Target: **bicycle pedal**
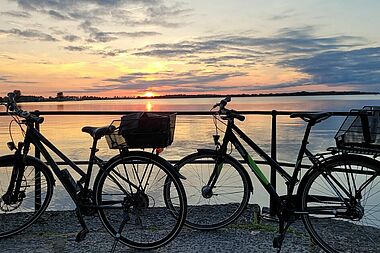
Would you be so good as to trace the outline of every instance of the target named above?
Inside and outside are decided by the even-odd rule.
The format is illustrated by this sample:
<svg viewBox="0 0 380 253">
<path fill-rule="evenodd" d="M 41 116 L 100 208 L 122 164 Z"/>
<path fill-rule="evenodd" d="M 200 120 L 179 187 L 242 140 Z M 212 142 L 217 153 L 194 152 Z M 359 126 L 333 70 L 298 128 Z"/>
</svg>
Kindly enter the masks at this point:
<svg viewBox="0 0 380 253">
<path fill-rule="evenodd" d="M 77 235 L 75 240 L 76 242 L 80 242 L 84 240 L 89 231 L 87 228 L 83 228 Z"/>
</svg>

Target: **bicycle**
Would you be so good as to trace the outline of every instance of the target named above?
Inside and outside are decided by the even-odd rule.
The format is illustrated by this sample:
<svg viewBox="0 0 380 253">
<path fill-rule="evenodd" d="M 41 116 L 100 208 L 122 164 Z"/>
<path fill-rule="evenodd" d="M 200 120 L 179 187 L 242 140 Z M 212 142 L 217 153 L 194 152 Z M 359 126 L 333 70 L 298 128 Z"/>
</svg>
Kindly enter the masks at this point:
<svg viewBox="0 0 380 253">
<path fill-rule="evenodd" d="M 186 194 L 179 178 L 183 178 L 173 167 L 170 163 L 156 154 L 145 151 L 131 150 L 121 135 L 123 122 L 118 121 L 108 126 L 102 127 L 83 127 L 82 131 L 91 135 L 93 139 L 86 173 L 67 157 L 36 129 L 36 124 L 42 124 L 44 120 L 38 111 L 28 112 L 19 108 L 16 102 L 14 93 L 9 93 L 4 102 L 8 113 L 13 119 L 10 124 L 15 121 L 20 127 L 25 139 L 17 145 L 12 141 L 7 145 L 15 154 L 0 156 L 0 239 L 19 233 L 33 224 L 47 208 L 52 197 L 55 181 L 53 173 L 62 184 L 75 204 L 77 217 L 82 228 L 75 238 L 77 242 L 81 242 L 89 231 L 84 220 L 83 216 L 93 216 L 97 213 L 105 228 L 114 237 L 113 252 L 118 242 L 137 249 L 152 249 L 160 247 L 172 241 L 182 228 L 186 215 Z M 110 140 L 123 139 L 124 143 L 109 148 L 118 148 L 120 152 L 106 162 L 96 156 L 98 141 L 104 136 Z M 175 207 L 176 216 L 169 214 L 173 211 L 165 206 L 164 197 L 164 182 L 170 182 L 171 186 L 170 195 Z M 60 169 L 48 150 L 54 153 L 60 158 L 80 176 L 79 180 L 75 181 L 67 169 Z M 28 154 L 32 145 L 42 156 L 47 162 Z M 94 165 L 98 166 L 99 170 L 91 189 L 90 182 Z M 132 138 L 133 146 L 138 146 L 138 138 Z M 21 126 L 27 126 L 25 131 Z"/>
<path fill-rule="evenodd" d="M 218 108 L 214 116 L 216 131 L 213 139 L 217 149 L 198 149 L 196 153 L 190 154 L 179 161 L 175 166 L 178 171 L 188 179 L 183 182 L 187 194 L 188 202 L 188 212 L 185 225 L 195 229 L 208 230 L 221 228 L 236 220 L 242 213 L 246 207 L 253 191 L 253 185 L 246 168 L 228 152 L 229 144 L 236 149 L 247 165 L 273 199 L 275 203 L 274 210 L 279 222 L 278 235 L 274 237 L 273 246 L 280 250 L 286 232 L 291 224 L 301 217 L 305 227 L 312 239 L 326 252 L 352 251 L 359 252 L 377 252 L 379 247 L 380 228 L 380 182 L 378 176 L 380 172 L 380 162 L 364 155 L 352 154 L 348 152 L 356 149 L 331 149 L 325 153 L 313 155 L 307 148 L 309 135 L 313 126 L 329 118 L 333 114 L 328 112 L 320 113 L 293 113 L 289 117 L 303 119 L 307 124 L 297 158 L 295 167 L 292 175 L 288 173 L 237 126 L 235 120 L 244 121 L 245 117 L 235 110 L 227 109 L 225 105 L 232 100 L 228 97 L 215 104 L 211 110 Z M 241 139 L 284 178 L 287 190 L 286 196 L 280 196 L 242 144 Z M 378 137 L 380 133 L 380 126 L 376 122 L 377 132 L 373 132 L 377 138 L 377 143 L 366 141 L 371 148 L 376 143 L 378 149 L 372 149 L 372 154 L 380 153 L 380 141 Z M 304 156 L 310 160 L 311 165 L 300 181 L 299 177 Z M 217 121 L 223 122 L 226 126 L 222 143 L 219 142 Z M 367 129 L 369 111 L 363 110 L 362 115 L 352 118 L 367 119 Z M 344 231 L 355 231 L 354 235 L 349 239 L 344 238 Z M 352 134 L 358 137 L 363 136 L 360 123 L 357 131 Z M 379 107 L 374 117 L 379 118 Z M 346 140 L 353 140 L 352 136 L 347 136 Z M 167 199 L 167 205 L 171 205 L 171 201 Z M 367 238 L 375 234 L 376 238 Z"/>
</svg>

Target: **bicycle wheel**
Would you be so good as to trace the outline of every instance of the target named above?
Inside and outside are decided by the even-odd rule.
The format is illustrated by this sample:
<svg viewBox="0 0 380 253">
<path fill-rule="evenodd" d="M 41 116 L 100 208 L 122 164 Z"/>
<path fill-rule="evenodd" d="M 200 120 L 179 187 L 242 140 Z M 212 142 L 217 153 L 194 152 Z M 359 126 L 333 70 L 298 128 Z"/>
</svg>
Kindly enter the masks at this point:
<svg viewBox="0 0 380 253">
<path fill-rule="evenodd" d="M 7 191 L 10 181 L 15 160 L 14 155 L 9 155 L 0 157 L 0 238 L 2 238 L 13 235 L 22 231 L 34 223 L 46 209 L 51 199 L 53 192 L 53 178 L 48 168 L 40 161 L 32 157 L 27 156 L 25 160 L 25 170 L 20 188 L 20 193 L 10 203 L 4 200 L 4 195 Z M 39 178 L 40 184 L 36 186 L 36 178 Z M 35 172 L 39 172 L 37 177 Z"/>
<path fill-rule="evenodd" d="M 227 155 L 225 156 L 219 176 L 213 189 L 210 189 L 207 184 L 214 169 L 218 154 L 216 153 L 194 153 L 184 158 L 177 164 L 179 172 L 186 178 L 183 182 L 187 196 L 188 207 L 188 211 L 185 225 L 200 230 L 209 230 L 221 228 L 231 223 L 241 215 L 248 203 L 250 196 L 251 190 L 249 178 L 241 164 L 233 158 Z M 167 200 L 167 204 L 170 206 L 171 202 Z"/>
<path fill-rule="evenodd" d="M 128 246 L 139 249 L 151 249 L 160 247 L 171 241 L 178 234 L 184 223 L 186 214 L 186 197 L 184 189 L 174 170 L 173 166 L 164 159 L 150 153 L 138 151 L 130 151 L 124 156 L 120 156 L 109 163 L 104 172 L 99 173 L 95 182 L 96 196 L 96 202 L 99 207 L 98 211 L 101 221 L 109 232 L 114 236 L 120 233 L 120 241 Z M 164 201 L 164 186 L 165 182 L 172 183 L 171 194 L 175 199 L 175 210 L 178 215 L 172 215 L 173 210 L 167 208 Z"/>
<path fill-rule="evenodd" d="M 380 247 L 380 179 L 379 175 L 380 171 L 380 163 L 367 157 L 355 155 L 341 155 L 332 158 L 314 170 L 305 178 L 301 191 L 301 206 L 302 212 L 306 212 L 307 214 L 302 215 L 305 226 L 311 236 L 318 245 L 328 252 L 378 252 Z"/>
</svg>

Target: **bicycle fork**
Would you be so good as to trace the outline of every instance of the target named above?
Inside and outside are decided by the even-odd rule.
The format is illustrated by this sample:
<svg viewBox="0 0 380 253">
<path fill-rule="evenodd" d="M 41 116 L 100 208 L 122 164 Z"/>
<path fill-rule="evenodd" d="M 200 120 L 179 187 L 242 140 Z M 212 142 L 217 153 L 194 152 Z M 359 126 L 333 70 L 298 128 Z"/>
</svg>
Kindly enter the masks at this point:
<svg viewBox="0 0 380 253">
<path fill-rule="evenodd" d="M 6 205 L 14 204 L 18 202 L 16 201 L 22 200 L 25 196 L 25 191 L 20 191 L 21 187 L 22 180 L 24 175 L 25 167 L 25 163 L 23 158 L 22 151 L 25 143 L 19 142 L 15 154 L 15 158 L 14 165 L 12 170 L 11 179 L 7 190 L 5 194 L 1 197 Z M 15 148 L 14 146 L 13 144 L 13 148 Z"/>
</svg>

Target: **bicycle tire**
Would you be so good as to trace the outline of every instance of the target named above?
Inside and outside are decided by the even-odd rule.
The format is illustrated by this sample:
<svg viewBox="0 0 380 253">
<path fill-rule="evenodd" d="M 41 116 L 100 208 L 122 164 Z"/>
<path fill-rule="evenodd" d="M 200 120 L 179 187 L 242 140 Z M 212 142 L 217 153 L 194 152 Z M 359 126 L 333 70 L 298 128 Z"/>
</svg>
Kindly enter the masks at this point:
<svg viewBox="0 0 380 253">
<path fill-rule="evenodd" d="M 0 157 L 0 238 L 4 238 L 18 233 L 26 229 L 34 223 L 42 214 L 45 211 L 51 200 L 53 192 L 54 179 L 48 167 L 42 161 L 30 156 L 26 156 L 25 161 L 25 168 L 24 177 L 20 189 L 24 193 L 20 193 L 18 200 L 11 204 L 6 204 L 3 197 L 7 190 L 15 161 L 15 155 L 8 155 Z M 40 173 L 41 187 L 39 191 L 37 187 L 37 192 L 40 192 L 41 203 L 36 205 L 36 189 L 35 180 L 36 176 L 35 172 L 37 169 Z"/>
<path fill-rule="evenodd" d="M 301 195 L 301 212 L 308 213 L 302 215 L 303 222 L 307 230 L 314 241 L 327 252 L 377 252 L 380 247 L 380 207 L 379 203 L 380 197 L 380 162 L 364 156 L 346 154 L 334 156 L 326 161 L 306 175 L 302 181 L 299 191 Z M 350 203 L 345 205 L 344 201 Z M 364 187 L 360 193 L 361 187 Z"/>
<path fill-rule="evenodd" d="M 205 153 L 199 152 L 187 156 L 180 160 L 175 166 L 181 174 L 187 179 L 182 181 L 187 195 L 188 211 L 185 225 L 192 228 L 200 230 L 212 230 L 224 227 L 236 220 L 242 214 L 248 203 L 251 191 L 250 183 L 250 179 L 242 165 L 229 155 L 225 155 L 220 176 L 211 195 L 205 196 L 202 191 L 206 185 L 215 166 L 215 162 L 218 156 L 217 152 L 209 152 Z M 166 205 L 171 206 L 171 202 L 168 197 Z"/>
<path fill-rule="evenodd" d="M 184 189 L 172 165 L 161 157 L 147 152 L 139 151 L 129 151 L 126 155 L 111 159 L 104 171 L 100 171 L 95 181 L 94 188 L 97 190 L 95 195 L 99 216 L 104 226 L 113 237 L 120 235 L 118 240 L 129 247 L 146 250 L 160 247 L 168 243 L 173 240 L 183 227 L 186 215 L 186 197 Z M 172 211 L 166 207 L 164 199 L 164 186 L 165 182 L 169 182 L 175 186 L 171 189 L 171 193 L 176 196 L 176 208 L 177 216 L 171 215 Z M 141 186 L 139 190 L 131 186 L 133 183 L 137 186 Z"/>
</svg>

